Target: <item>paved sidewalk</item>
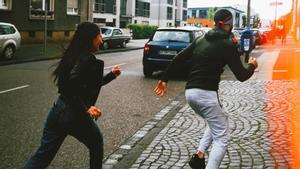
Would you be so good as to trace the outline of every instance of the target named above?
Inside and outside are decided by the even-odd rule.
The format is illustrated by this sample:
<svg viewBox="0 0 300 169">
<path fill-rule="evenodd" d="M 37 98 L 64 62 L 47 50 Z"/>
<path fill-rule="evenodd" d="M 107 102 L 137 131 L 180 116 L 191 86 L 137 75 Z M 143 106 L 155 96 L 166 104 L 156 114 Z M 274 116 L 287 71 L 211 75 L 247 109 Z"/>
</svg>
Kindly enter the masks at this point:
<svg viewBox="0 0 300 169">
<path fill-rule="evenodd" d="M 3 65 L 28 62 L 38 61 L 56 59 L 60 58 L 63 50 L 66 46 L 68 44 L 58 43 L 48 43 L 47 45 L 46 52 L 46 56 L 44 53 L 44 44 L 26 44 L 22 45 L 21 43 L 21 47 L 15 54 L 15 58 L 11 60 L 4 60 L 0 61 L 0 66 Z M 122 48 L 116 47 L 111 49 L 105 50 L 100 50 L 96 53 L 98 54 L 105 53 L 122 52 L 131 50 L 135 50 L 142 49 L 147 41 L 149 39 L 133 39 L 128 43 L 126 48 Z"/>
<path fill-rule="evenodd" d="M 291 81 L 250 81 L 242 83 L 235 81 L 222 81 L 220 84 L 220 96 L 224 108 L 228 113 L 230 117 L 229 122 L 230 124 L 231 138 L 228 150 L 222 163 L 220 168 L 224 169 L 227 168 L 234 169 L 238 168 L 245 169 L 251 168 L 255 169 L 276 168 L 285 169 L 294 167 L 295 169 L 300 168 L 299 157 L 300 148 L 299 141 L 299 132 L 295 129 L 299 129 L 300 119 L 299 107 L 300 95 L 300 86 L 299 82 Z M 190 168 L 187 163 L 190 157 L 196 150 L 198 143 L 204 132 L 206 125 L 202 118 L 195 114 L 189 106 L 185 103 L 179 104 L 179 101 L 174 101 L 166 108 L 169 110 L 179 105 L 180 110 L 176 109 L 175 115 L 171 120 L 158 134 L 148 146 L 144 145 L 145 149 L 139 154 L 137 159 L 133 160 L 127 157 L 133 154 L 129 152 L 135 148 L 123 146 L 119 149 L 128 148 L 127 154 L 114 154 L 108 158 L 105 164 L 105 168 L 126 169 L 124 168 L 137 169 L 146 169 L 167 168 L 178 169 L 182 168 L 186 169 Z M 209 158 L 209 152 L 205 155 Z M 138 142 L 135 146 L 139 146 Z"/>
</svg>

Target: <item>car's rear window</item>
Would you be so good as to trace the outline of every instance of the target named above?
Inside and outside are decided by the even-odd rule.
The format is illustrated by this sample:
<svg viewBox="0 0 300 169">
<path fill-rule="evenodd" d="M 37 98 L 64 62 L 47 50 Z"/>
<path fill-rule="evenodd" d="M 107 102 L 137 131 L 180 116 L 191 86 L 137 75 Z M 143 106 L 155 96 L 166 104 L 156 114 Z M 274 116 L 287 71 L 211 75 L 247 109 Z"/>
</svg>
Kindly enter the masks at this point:
<svg viewBox="0 0 300 169">
<path fill-rule="evenodd" d="M 109 35 L 110 34 L 112 30 L 110 29 L 105 28 L 101 28 L 101 33 L 105 35 Z"/>
<path fill-rule="evenodd" d="M 0 35 L 10 34 L 14 34 L 16 31 L 14 28 L 14 27 L 7 25 L 0 25 Z"/>
<path fill-rule="evenodd" d="M 190 43 L 192 40 L 192 32 L 186 31 L 163 30 L 159 30 L 157 31 L 156 31 L 153 37 L 153 41 L 166 42 L 183 42 Z"/>
</svg>

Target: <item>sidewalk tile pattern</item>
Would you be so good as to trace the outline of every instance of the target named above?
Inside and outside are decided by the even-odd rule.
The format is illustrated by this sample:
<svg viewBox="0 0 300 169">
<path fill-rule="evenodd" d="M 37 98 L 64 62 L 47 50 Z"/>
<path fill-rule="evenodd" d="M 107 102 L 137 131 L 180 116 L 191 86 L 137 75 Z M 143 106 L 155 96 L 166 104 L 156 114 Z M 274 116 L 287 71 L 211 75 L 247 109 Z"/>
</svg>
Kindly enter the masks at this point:
<svg viewBox="0 0 300 169">
<path fill-rule="evenodd" d="M 235 81 L 222 81 L 220 84 L 220 98 L 224 109 L 228 112 L 230 117 L 229 121 L 231 138 L 227 152 L 220 167 L 223 169 L 228 168 L 233 169 L 237 168 L 246 169 L 258 169 L 273 168 L 286 169 L 293 165 L 293 161 L 290 152 L 291 152 L 290 141 L 293 136 L 292 129 L 290 124 L 293 123 L 293 119 L 299 119 L 299 117 L 295 118 L 290 118 L 289 114 L 293 111 L 294 107 L 291 101 L 300 95 L 300 87 L 299 83 L 291 81 L 248 81 L 243 83 Z M 153 141 L 143 152 L 130 169 L 157 169 L 155 168 L 166 169 L 170 168 L 174 169 L 181 168 L 186 169 L 190 168 L 187 163 L 192 154 L 196 151 L 199 141 L 203 134 L 206 126 L 205 121 L 201 118 L 186 104 L 160 133 L 156 137 Z M 209 157 L 209 150 L 205 157 Z"/>
</svg>

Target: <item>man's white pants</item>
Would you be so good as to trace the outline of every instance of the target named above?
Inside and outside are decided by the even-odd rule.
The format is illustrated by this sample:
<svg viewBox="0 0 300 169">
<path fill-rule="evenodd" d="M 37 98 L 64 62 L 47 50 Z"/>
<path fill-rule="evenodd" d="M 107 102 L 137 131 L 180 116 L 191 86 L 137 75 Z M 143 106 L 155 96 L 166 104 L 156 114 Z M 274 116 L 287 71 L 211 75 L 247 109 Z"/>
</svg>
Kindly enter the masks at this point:
<svg viewBox="0 0 300 169">
<path fill-rule="evenodd" d="M 218 169 L 226 152 L 229 140 L 229 132 L 228 115 L 221 107 L 219 103 L 218 96 L 216 91 L 212 91 L 194 88 L 192 89 L 187 89 L 185 92 L 186 99 L 191 108 L 207 122 L 208 126 L 199 144 L 198 151 L 205 153 L 211 144 L 212 142 L 212 147 L 211 151 L 209 155 L 208 164 L 206 165 L 206 169 Z"/>
</svg>

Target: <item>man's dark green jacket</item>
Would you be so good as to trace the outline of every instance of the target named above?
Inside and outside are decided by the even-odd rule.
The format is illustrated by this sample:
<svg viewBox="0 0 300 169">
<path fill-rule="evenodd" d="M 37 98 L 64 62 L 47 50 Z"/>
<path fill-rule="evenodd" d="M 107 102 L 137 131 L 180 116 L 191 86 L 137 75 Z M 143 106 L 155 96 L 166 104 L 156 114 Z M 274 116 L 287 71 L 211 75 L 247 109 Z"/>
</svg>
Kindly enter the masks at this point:
<svg viewBox="0 0 300 169">
<path fill-rule="evenodd" d="M 161 80 L 166 82 L 175 70 L 181 67 L 183 63 L 189 60 L 189 74 L 188 81 L 186 85 L 186 89 L 195 88 L 217 91 L 218 89 L 218 85 L 220 81 L 220 77 L 224 70 L 225 65 L 228 65 L 234 74 L 236 78 L 240 81 L 244 81 L 250 78 L 253 74 L 256 66 L 252 64 L 248 64 L 246 68 L 243 66 L 240 59 L 240 53 L 238 50 L 237 44 L 229 37 L 231 37 L 229 33 L 221 28 L 216 27 L 210 31 L 203 36 L 197 38 L 186 48 L 179 53 L 173 60 L 166 70 Z"/>
</svg>

